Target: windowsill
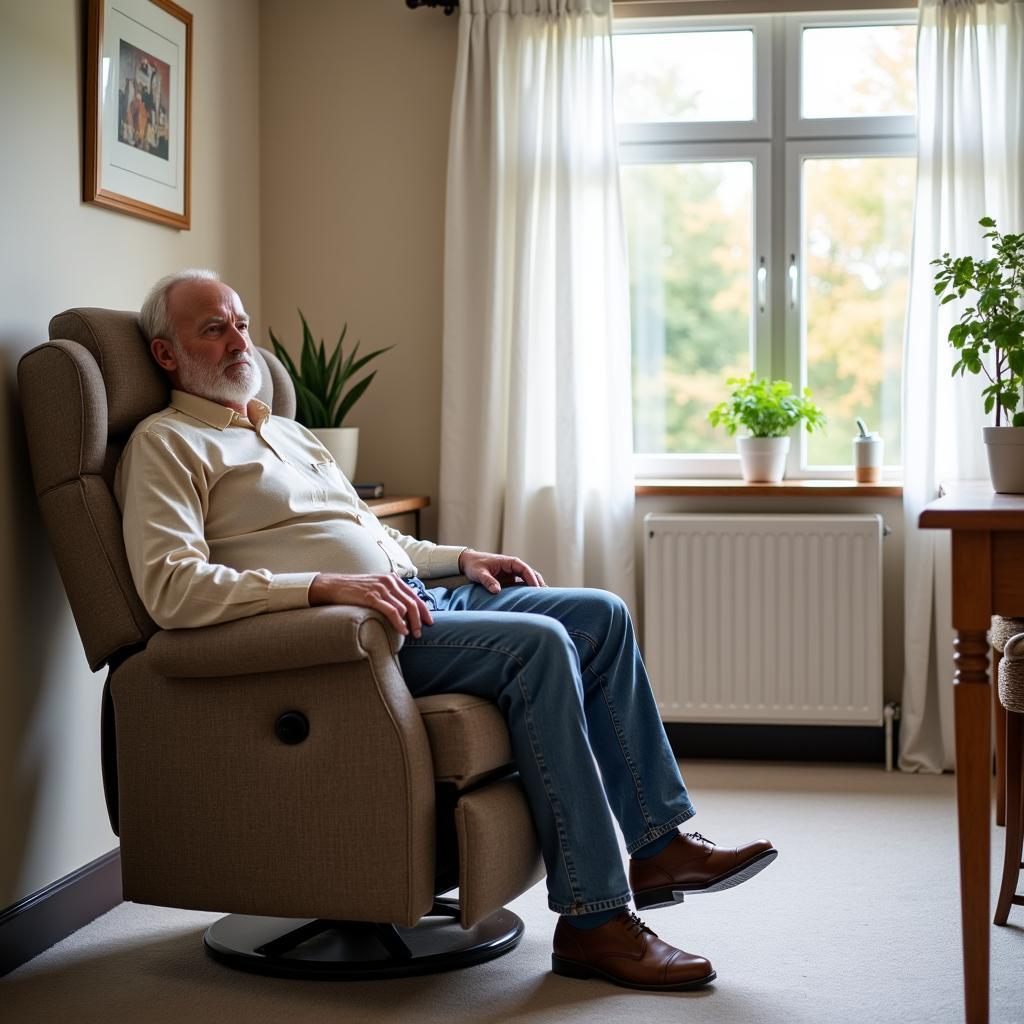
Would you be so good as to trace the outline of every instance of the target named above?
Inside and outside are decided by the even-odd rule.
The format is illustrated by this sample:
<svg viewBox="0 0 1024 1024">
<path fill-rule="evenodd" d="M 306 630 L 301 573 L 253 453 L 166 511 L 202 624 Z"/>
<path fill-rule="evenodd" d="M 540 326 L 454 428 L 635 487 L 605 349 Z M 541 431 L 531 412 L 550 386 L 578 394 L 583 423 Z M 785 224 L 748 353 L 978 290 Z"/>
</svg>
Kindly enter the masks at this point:
<svg viewBox="0 0 1024 1024">
<path fill-rule="evenodd" d="M 851 480 L 837 479 L 800 479 L 784 480 L 780 483 L 747 483 L 739 479 L 645 479 L 635 481 L 635 496 L 690 496 L 735 497 L 747 495 L 755 497 L 775 496 L 784 497 L 854 497 L 877 498 L 902 497 L 902 485 L 900 481 L 886 481 L 876 484 L 861 484 Z"/>
</svg>

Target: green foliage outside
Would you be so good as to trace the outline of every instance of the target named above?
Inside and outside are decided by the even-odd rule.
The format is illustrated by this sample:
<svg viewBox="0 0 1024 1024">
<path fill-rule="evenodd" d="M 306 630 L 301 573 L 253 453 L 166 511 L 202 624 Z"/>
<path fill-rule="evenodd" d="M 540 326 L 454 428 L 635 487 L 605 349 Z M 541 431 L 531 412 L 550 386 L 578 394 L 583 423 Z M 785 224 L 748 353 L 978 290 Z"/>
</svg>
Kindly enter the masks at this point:
<svg viewBox="0 0 1024 1024">
<path fill-rule="evenodd" d="M 995 425 L 1024 426 L 1024 409 L 1019 410 L 1024 384 L 1024 234 L 1000 234 L 993 218 L 983 217 L 978 224 L 989 229 L 983 237 L 992 241 L 992 258 L 975 261 L 971 256 L 952 258 L 948 252 L 931 263 L 941 268 L 936 272 L 934 289 L 942 304 L 963 298 L 970 290 L 978 294 L 976 305 L 965 308 L 958 323 L 949 331 L 948 341 L 959 354 L 952 373 L 986 374 L 990 383 L 983 389 L 985 413 L 996 411 Z M 987 364 L 991 364 L 990 353 L 994 356 L 994 377 Z M 1009 422 L 1003 423 L 1003 412 Z"/>
<path fill-rule="evenodd" d="M 298 368 L 271 328 L 269 334 L 275 353 L 284 365 L 295 387 L 297 407 L 295 420 L 309 428 L 333 428 L 342 426 L 345 417 L 365 391 L 376 375 L 376 370 L 349 387 L 349 381 L 365 365 L 391 347 L 376 350 L 357 359 L 360 342 L 356 342 L 346 357 L 343 350 L 343 344 L 347 330 L 347 322 L 343 327 L 338 342 L 328 357 L 323 340 L 317 344 L 300 308 L 299 313 L 303 329 L 303 342 Z"/>
<path fill-rule="evenodd" d="M 635 446 L 639 452 L 729 453 L 733 445 L 707 421 L 707 411 L 727 396 L 727 379 L 750 372 L 752 243 L 749 164 L 704 163 L 624 166 L 622 180 L 630 242 Z M 849 465 L 856 417 L 862 417 L 885 437 L 890 461 L 899 461 L 902 352 L 912 218 L 914 161 L 911 157 L 810 160 L 805 170 L 805 273 L 807 382 L 831 422 L 829 433 L 815 435 L 808 446 L 811 463 Z"/>
<path fill-rule="evenodd" d="M 733 452 L 734 445 L 706 421 L 709 407 L 727 396 L 726 379 L 750 371 L 750 290 L 752 171 L 750 163 L 702 163 L 624 166 L 623 189 L 629 232 L 632 290 L 634 431 L 637 452 Z"/>
<path fill-rule="evenodd" d="M 901 461 L 902 358 L 909 276 L 915 161 L 909 157 L 813 159 L 805 163 L 806 382 L 830 418 L 830 431 L 808 442 L 809 463 L 849 465 L 856 418 L 861 417 L 886 440 L 887 462 Z"/>
<path fill-rule="evenodd" d="M 728 397 L 727 378 L 745 376 L 751 369 L 753 235 L 753 179 L 751 163 L 722 161 L 623 166 L 622 189 L 629 237 L 633 349 L 633 396 L 635 451 L 649 453 L 732 453 L 735 445 L 709 423 L 707 411 Z M 829 420 L 829 432 L 813 434 L 808 443 L 809 462 L 818 465 L 850 465 L 858 416 L 883 435 L 889 462 L 900 462 L 903 333 L 906 311 L 915 168 L 913 157 L 808 158 L 804 163 L 804 276 L 806 381 Z M 877 67 L 860 85 L 866 95 L 881 88 L 878 79 L 897 82 L 898 109 L 914 109 L 913 77 L 900 71 L 914 63 L 913 32 L 872 56 Z M 644 80 L 648 92 L 678 85 Z M 675 107 L 684 112 L 687 104 L 677 98 Z"/>
<path fill-rule="evenodd" d="M 729 398 L 713 408 L 707 416 L 713 427 L 722 426 L 731 437 L 743 426 L 752 437 L 784 437 L 802 421 L 809 433 L 825 426 L 826 418 L 821 409 L 810 400 L 810 390 L 805 388 L 802 395 L 794 395 L 790 381 L 759 379 L 753 373 L 745 377 L 728 379 L 725 383 L 733 388 Z"/>
</svg>

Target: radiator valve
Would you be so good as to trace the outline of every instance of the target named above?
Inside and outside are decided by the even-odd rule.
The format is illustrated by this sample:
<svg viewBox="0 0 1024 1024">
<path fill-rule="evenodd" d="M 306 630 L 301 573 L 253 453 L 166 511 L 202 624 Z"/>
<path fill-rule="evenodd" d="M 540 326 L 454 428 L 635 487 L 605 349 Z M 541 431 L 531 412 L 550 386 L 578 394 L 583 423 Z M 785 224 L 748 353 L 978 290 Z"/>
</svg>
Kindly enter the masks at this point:
<svg viewBox="0 0 1024 1024">
<path fill-rule="evenodd" d="M 883 713 L 885 736 L 885 770 L 890 773 L 894 768 L 894 759 L 893 752 L 894 722 L 900 719 L 900 705 L 894 702 L 885 703 Z"/>
</svg>

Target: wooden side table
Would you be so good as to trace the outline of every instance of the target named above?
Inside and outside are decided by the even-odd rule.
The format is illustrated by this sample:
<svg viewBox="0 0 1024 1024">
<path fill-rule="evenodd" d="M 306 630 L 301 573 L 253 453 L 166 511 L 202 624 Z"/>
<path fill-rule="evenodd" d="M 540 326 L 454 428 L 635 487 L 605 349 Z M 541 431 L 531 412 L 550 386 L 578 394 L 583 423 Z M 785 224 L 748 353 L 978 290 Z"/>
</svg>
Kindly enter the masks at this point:
<svg viewBox="0 0 1024 1024">
<path fill-rule="evenodd" d="M 952 623 L 956 631 L 954 662 L 954 699 L 962 929 L 966 1021 L 970 1024 L 987 1024 L 989 1015 L 990 910 L 991 702 L 987 632 L 993 614 L 1016 617 L 1024 616 L 1024 496 L 995 494 L 987 482 L 948 485 L 944 496 L 926 506 L 919 519 L 920 527 L 952 530 Z"/>
<path fill-rule="evenodd" d="M 420 511 L 430 505 L 430 497 L 421 495 L 419 496 L 407 496 L 385 497 L 369 499 L 365 502 L 382 522 L 404 533 L 420 538 Z"/>
</svg>

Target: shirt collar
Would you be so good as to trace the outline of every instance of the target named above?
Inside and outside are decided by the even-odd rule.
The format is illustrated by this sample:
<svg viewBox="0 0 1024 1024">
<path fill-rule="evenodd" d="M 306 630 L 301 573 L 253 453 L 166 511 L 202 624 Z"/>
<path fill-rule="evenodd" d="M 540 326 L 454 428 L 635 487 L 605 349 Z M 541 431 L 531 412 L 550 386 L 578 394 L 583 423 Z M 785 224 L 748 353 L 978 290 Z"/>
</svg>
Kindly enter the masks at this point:
<svg viewBox="0 0 1024 1024">
<path fill-rule="evenodd" d="M 258 430 L 271 414 L 270 408 L 264 403 L 256 399 L 251 400 L 247 407 L 248 423 L 233 410 L 217 402 L 173 388 L 170 403 L 171 407 L 216 429 L 223 430 L 237 422 L 241 425 L 250 425 Z"/>
</svg>

